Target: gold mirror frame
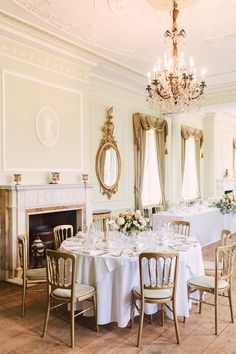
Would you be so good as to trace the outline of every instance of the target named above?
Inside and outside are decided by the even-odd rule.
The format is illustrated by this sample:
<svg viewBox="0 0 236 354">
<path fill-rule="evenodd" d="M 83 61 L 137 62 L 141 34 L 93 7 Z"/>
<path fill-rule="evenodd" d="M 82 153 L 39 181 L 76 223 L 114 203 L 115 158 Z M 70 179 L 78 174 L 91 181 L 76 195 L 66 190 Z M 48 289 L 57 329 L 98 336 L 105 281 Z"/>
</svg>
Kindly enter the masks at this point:
<svg viewBox="0 0 236 354">
<path fill-rule="evenodd" d="M 107 110 L 106 121 L 102 128 L 103 133 L 103 137 L 101 140 L 96 156 L 96 172 L 100 187 L 101 193 L 107 195 L 108 199 L 110 199 L 112 195 L 116 193 L 118 189 L 118 183 L 120 178 L 121 172 L 121 160 L 120 153 L 117 146 L 117 143 L 114 138 L 113 133 L 114 129 L 114 125 L 112 121 L 113 117 L 112 112 L 113 114 L 113 107 L 111 107 Z M 110 186 L 106 185 L 102 176 L 101 165 L 101 160 L 103 152 L 110 146 L 115 150 L 117 159 L 117 173 L 115 182 Z"/>
</svg>

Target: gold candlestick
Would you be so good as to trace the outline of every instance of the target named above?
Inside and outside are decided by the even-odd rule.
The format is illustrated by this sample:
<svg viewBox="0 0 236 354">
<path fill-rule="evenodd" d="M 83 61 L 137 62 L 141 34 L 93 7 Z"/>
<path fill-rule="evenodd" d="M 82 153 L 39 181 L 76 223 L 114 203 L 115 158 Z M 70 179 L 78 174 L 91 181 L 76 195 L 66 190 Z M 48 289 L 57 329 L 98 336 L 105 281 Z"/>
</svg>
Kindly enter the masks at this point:
<svg viewBox="0 0 236 354">
<path fill-rule="evenodd" d="M 54 184 L 58 184 L 60 179 L 60 172 L 51 172 L 51 182 L 49 183 Z"/>
<path fill-rule="evenodd" d="M 22 175 L 20 174 L 14 174 L 13 177 L 14 177 L 14 181 L 16 185 L 20 185 L 20 183 L 22 180 Z"/>
</svg>

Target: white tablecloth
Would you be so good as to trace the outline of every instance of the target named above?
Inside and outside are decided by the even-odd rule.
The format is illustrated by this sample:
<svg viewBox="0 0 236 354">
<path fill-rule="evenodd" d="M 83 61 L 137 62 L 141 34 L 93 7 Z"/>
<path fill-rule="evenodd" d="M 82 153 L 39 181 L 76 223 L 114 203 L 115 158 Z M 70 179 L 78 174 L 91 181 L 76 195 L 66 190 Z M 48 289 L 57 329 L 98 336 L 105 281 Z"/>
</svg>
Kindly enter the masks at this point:
<svg viewBox="0 0 236 354">
<path fill-rule="evenodd" d="M 174 213 L 175 212 L 161 212 L 152 215 L 152 224 L 153 230 L 157 230 L 160 223 L 166 223 L 170 221 L 177 220 L 182 220 L 190 222 L 190 235 L 196 238 L 202 246 L 210 244 L 219 240 L 221 235 L 221 231 L 225 228 L 225 216 L 222 215 L 218 209 L 214 208 L 205 208 L 202 210 L 188 208 L 189 211 L 184 211 L 178 210 Z M 231 228 L 232 226 L 232 219 L 231 221 Z M 235 225 L 236 227 L 236 220 Z M 230 227 L 231 232 L 232 231 Z"/>
<path fill-rule="evenodd" d="M 229 214 L 224 215 L 224 229 L 227 229 L 234 233 L 236 233 L 236 215 L 231 213 Z"/>
<path fill-rule="evenodd" d="M 70 252 L 77 254 L 77 269 L 76 282 L 94 285 L 97 290 L 98 323 L 100 325 L 116 321 L 119 327 L 126 327 L 130 319 L 131 295 L 133 287 L 140 284 L 139 273 L 138 257 L 130 257 L 126 255 L 118 257 L 113 257 L 109 255 L 92 256 L 83 254 L 70 249 Z M 178 282 L 177 289 L 177 315 L 189 317 L 189 305 L 187 299 L 187 280 L 193 276 L 202 275 L 204 271 L 201 249 L 200 244 L 187 250 L 189 251 L 180 252 L 180 261 Z M 157 312 L 157 305 L 149 305 L 144 311 L 149 314 Z M 64 241 L 61 248 L 62 251 L 69 251 Z M 162 251 L 162 245 L 159 250 Z"/>
</svg>

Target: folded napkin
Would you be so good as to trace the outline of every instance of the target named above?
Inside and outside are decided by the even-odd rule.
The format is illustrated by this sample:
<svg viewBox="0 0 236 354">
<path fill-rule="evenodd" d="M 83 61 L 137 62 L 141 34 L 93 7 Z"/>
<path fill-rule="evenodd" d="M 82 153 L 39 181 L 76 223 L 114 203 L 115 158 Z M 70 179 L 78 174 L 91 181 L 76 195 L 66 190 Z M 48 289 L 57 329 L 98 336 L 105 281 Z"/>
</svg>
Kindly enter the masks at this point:
<svg viewBox="0 0 236 354">
<path fill-rule="evenodd" d="M 64 244 L 66 248 L 71 247 L 79 247 L 83 244 L 79 239 L 78 241 L 72 240 L 66 240 L 64 243 Z"/>
<path fill-rule="evenodd" d="M 109 254 L 110 255 L 114 257 L 118 257 L 122 256 L 123 252 L 124 251 L 117 250 L 119 251 L 110 251 Z"/>
<path fill-rule="evenodd" d="M 95 249 L 91 250 L 82 250 L 82 251 L 83 254 L 87 254 L 92 256 L 96 256 L 101 255 L 107 253 L 107 252 L 103 250 L 98 250 Z"/>
<path fill-rule="evenodd" d="M 76 250 L 76 251 L 79 250 L 77 251 L 81 250 L 81 246 L 77 245 L 66 245 L 65 248 L 67 250 L 73 251 Z"/>
<path fill-rule="evenodd" d="M 177 251 L 188 251 L 193 247 L 189 246 L 185 246 L 184 245 L 180 246 L 174 246 L 173 248 Z"/>
</svg>

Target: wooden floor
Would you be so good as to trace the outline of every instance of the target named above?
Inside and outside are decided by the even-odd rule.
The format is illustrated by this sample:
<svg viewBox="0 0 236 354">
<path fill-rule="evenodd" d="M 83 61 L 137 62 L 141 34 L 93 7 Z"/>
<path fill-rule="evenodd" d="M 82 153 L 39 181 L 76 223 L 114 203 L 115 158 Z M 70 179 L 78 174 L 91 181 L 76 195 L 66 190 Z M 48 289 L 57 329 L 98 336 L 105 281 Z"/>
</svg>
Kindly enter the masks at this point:
<svg viewBox="0 0 236 354">
<path fill-rule="evenodd" d="M 210 354 L 224 353 L 231 354 L 236 354 L 236 323 L 230 323 L 230 314 L 227 298 L 220 298 L 219 315 L 219 336 L 214 336 L 214 307 L 203 305 L 203 313 L 199 316 L 197 304 L 193 306 L 190 317 L 185 324 L 179 318 L 179 327 L 181 339 L 181 344 L 177 346 L 174 330 L 174 326 L 172 320 L 166 320 L 164 327 L 160 326 L 159 314 L 154 316 L 152 325 L 147 320 L 144 327 L 141 348 L 136 348 L 136 344 L 138 325 L 138 318 L 136 318 L 133 329 L 125 328 L 117 328 L 116 324 L 111 324 L 100 326 L 100 333 L 96 333 L 93 319 L 80 317 L 76 319 L 75 332 L 75 347 L 73 351 L 69 346 L 70 334 L 69 318 L 66 310 L 60 310 L 58 314 L 52 315 L 49 323 L 47 336 L 43 339 L 41 336 L 43 327 L 45 304 L 45 292 L 29 292 L 25 318 L 20 317 L 21 293 L 21 287 L 0 281 L 0 353 L 24 354 L 29 353 L 92 353 L 108 354 L 113 353 L 125 353 L 160 354 L 173 353 L 178 354 L 182 353 L 193 354 L 203 353 Z M 205 259 L 211 259 L 216 245 L 210 245 L 203 250 Z M 233 292 L 233 302 L 236 306 L 236 286 Z M 236 281 L 236 270 L 234 276 L 234 284 Z"/>
</svg>

